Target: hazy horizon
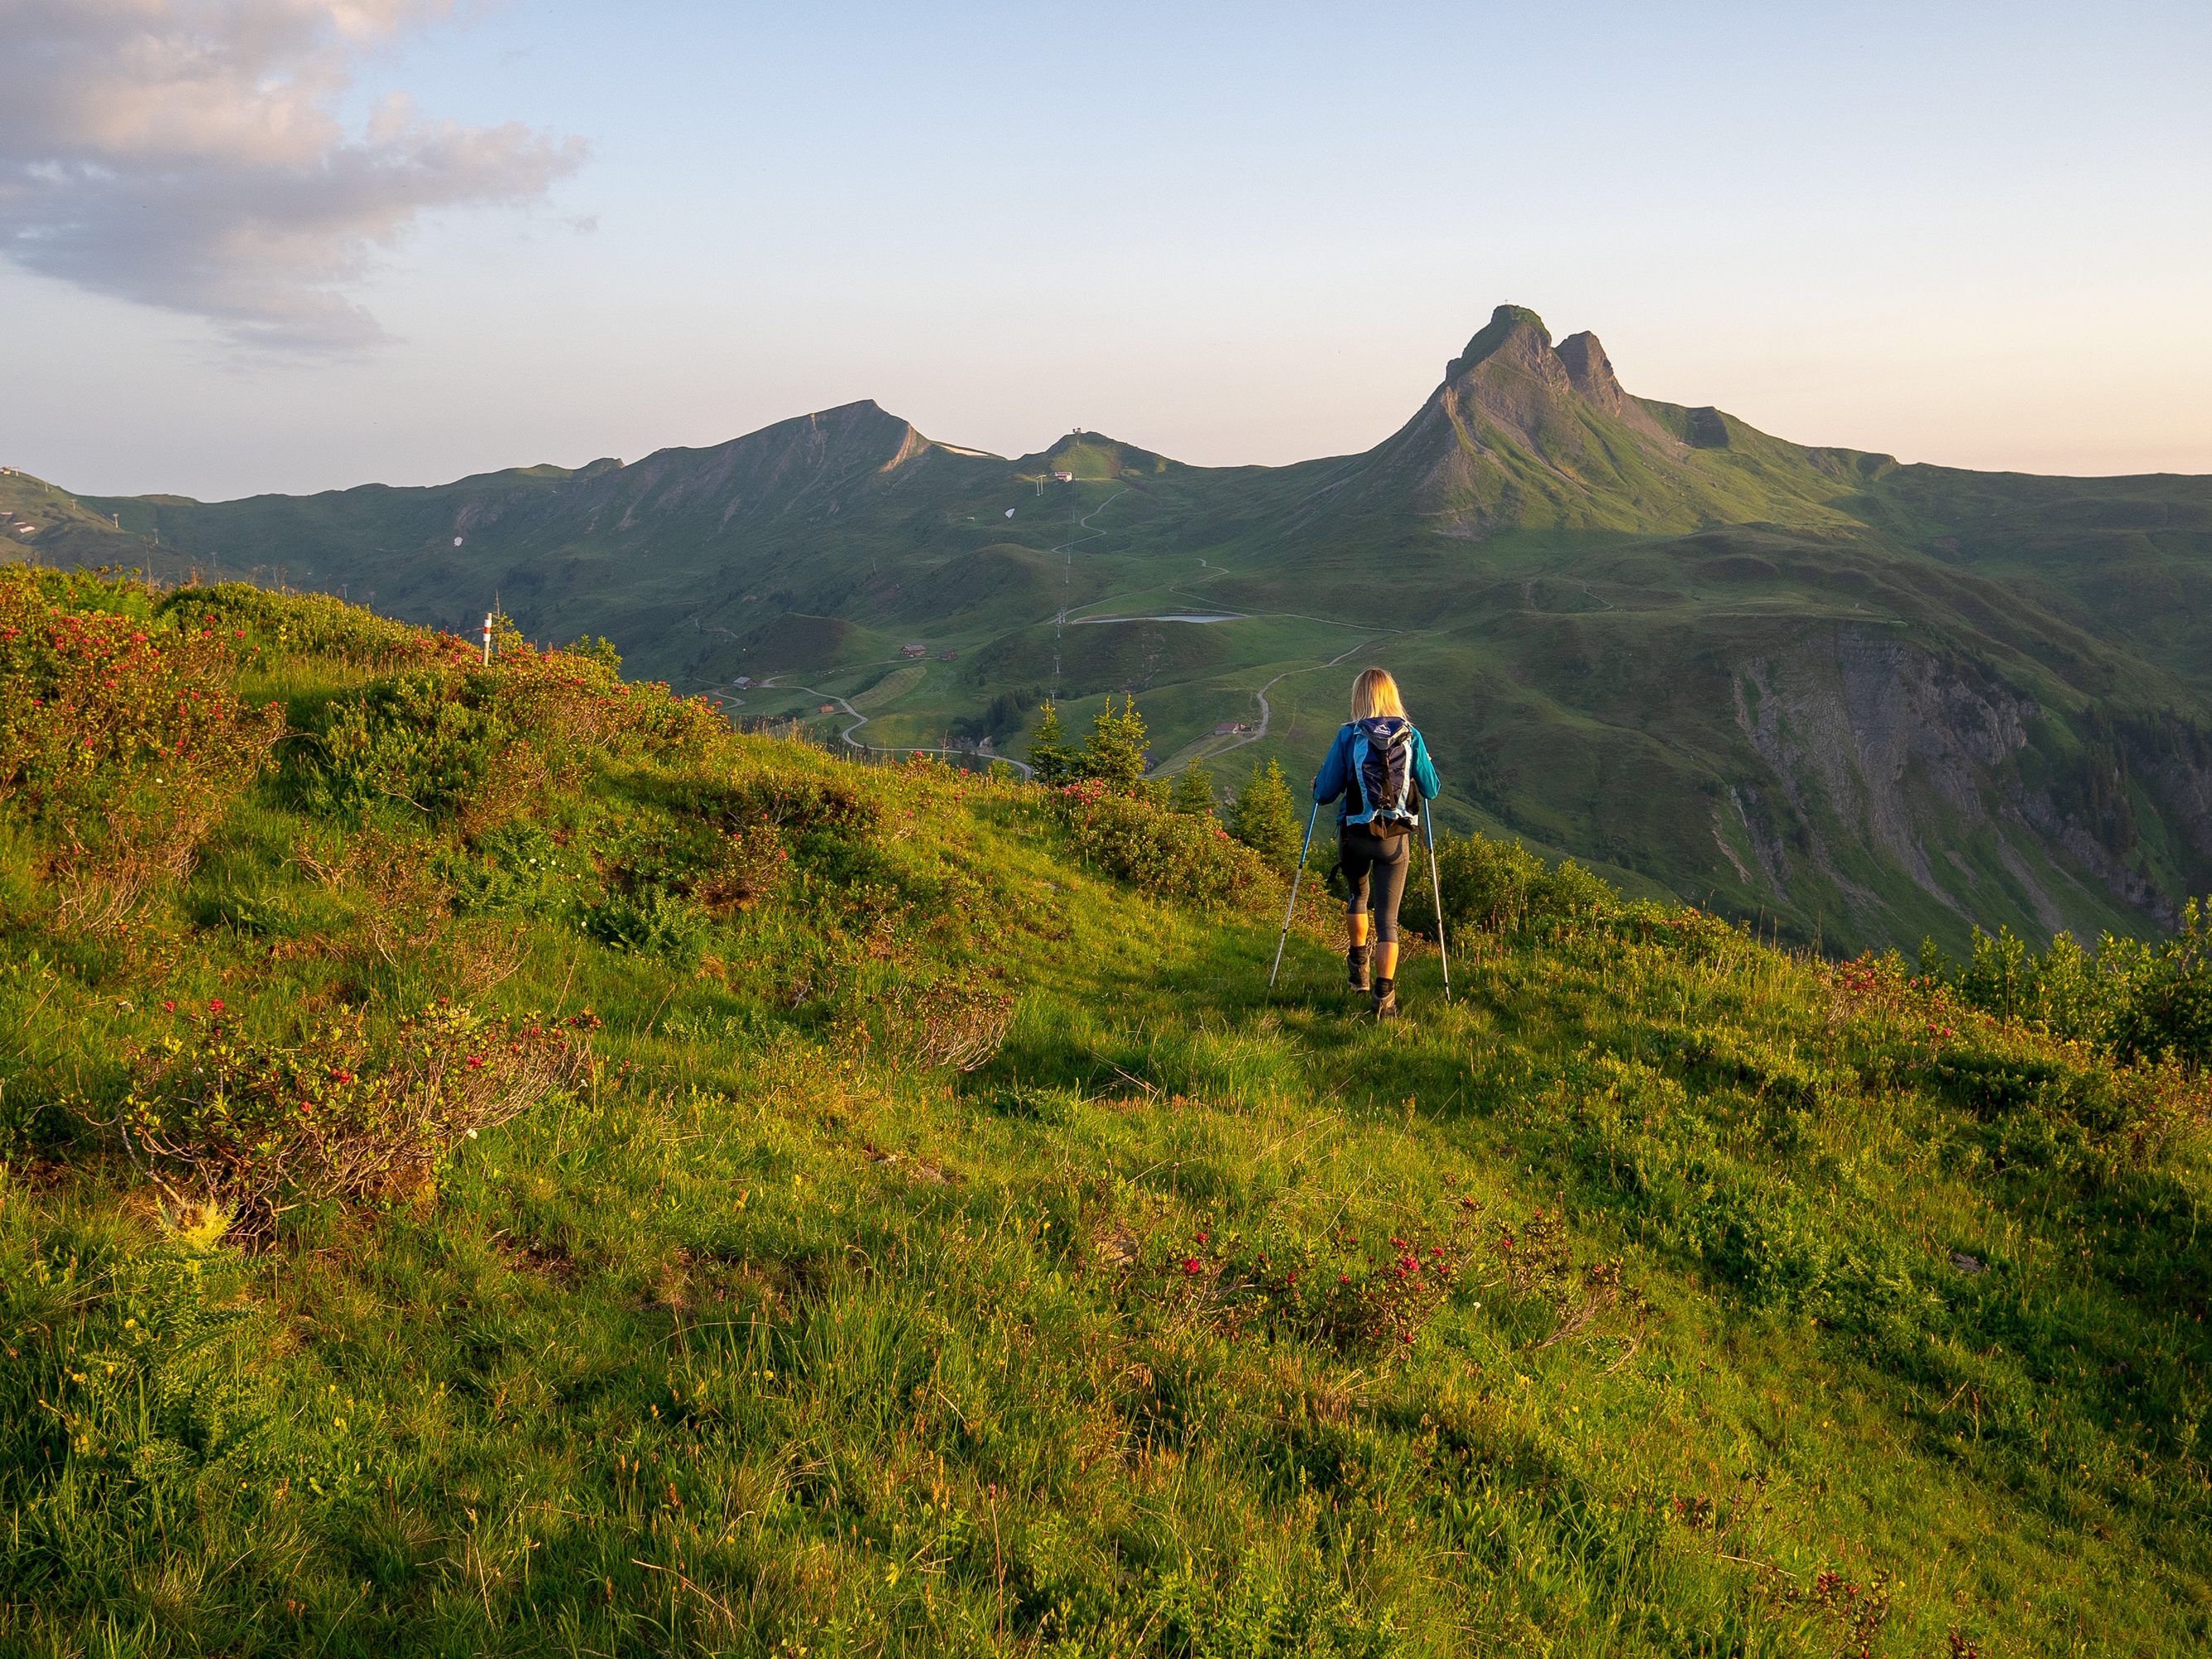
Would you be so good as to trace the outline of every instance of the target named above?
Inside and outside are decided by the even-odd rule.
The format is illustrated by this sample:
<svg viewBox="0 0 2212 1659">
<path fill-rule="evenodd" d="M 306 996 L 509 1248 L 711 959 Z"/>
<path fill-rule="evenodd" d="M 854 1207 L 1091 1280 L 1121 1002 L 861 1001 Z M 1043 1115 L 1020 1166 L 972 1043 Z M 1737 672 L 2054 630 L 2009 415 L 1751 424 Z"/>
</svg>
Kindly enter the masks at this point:
<svg viewBox="0 0 2212 1659">
<path fill-rule="evenodd" d="M 2212 472 L 2212 110 L 2196 87 L 2212 18 L 2179 4 L 2016 8 L 1997 28 L 1979 8 L 1879 6 L 1818 20 L 1726 5 L 1678 20 L 1627 7 L 1406 6 L 1346 23 L 1321 7 L 1123 8 L 1110 22 L 1054 26 L 1000 4 L 928 18 L 873 4 L 819 7 L 802 17 L 696 3 L 448 5 L 439 0 L 29 0 L 0 85 L 0 459 L 85 494 L 299 492 L 710 445 L 805 412 L 870 398 L 938 440 L 1016 455 L 1082 426 L 1199 465 L 1278 464 L 1367 449 L 1405 421 L 1497 302 L 1535 308 L 1557 335 L 1595 330 L 1632 392 L 1723 409 L 1778 436 L 1954 465 L 2046 473 Z"/>
</svg>

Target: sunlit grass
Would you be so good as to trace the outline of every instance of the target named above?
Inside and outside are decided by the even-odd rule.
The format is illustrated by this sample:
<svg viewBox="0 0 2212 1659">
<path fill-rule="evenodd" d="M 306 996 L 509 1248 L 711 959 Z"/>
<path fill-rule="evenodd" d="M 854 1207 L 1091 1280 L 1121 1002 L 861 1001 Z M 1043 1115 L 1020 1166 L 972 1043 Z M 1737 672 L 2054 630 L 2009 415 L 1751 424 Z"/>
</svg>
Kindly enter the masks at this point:
<svg viewBox="0 0 2212 1659">
<path fill-rule="evenodd" d="M 538 730 L 548 781 L 515 811 L 558 830 L 573 866 L 456 915 L 452 861 L 492 844 L 399 807 L 311 815 L 295 770 L 270 774 L 212 830 L 194 870 L 101 940 L 58 929 L 35 831 L 3 813 L 0 1091 L 11 1158 L 0 1193 L 2 1642 L 21 1652 L 1761 1654 L 2192 1651 L 2207 1638 L 2202 1087 L 2177 1078 L 2107 1124 L 2065 1103 L 2112 1079 L 2096 1055 L 1929 1001 L 1901 979 L 1771 952 L 1712 920 L 1649 910 L 1457 941 L 1449 1006 L 1432 951 L 1408 953 L 1400 1027 L 1359 1018 L 1317 896 L 1268 993 L 1279 898 L 1206 914 L 1163 903 L 1088 872 L 1035 793 L 924 768 L 860 771 L 786 745 L 717 738 L 645 754 L 620 736 Z M 493 1016 L 587 1018 L 595 1069 L 514 1121 L 453 1146 L 429 1188 L 298 1206 L 250 1250 L 157 1191 L 87 1121 L 130 1087 L 142 1049 L 220 1016 L 244 1040 L 282 1048 L 318 1010 L 362 1009 L 380 1030 L 441 996 Z M 717 910 L 651 825 L 692 821 L 727 789 L 848 829 L 788 830 L 792 873 L 770 896 Z M 580 925 L 612 882 L 651 875 L 689 920 L 659 948 L 617 950 Z M 947 1019 L 990 1020 L 1012 1000 L 973 1071 L 919 1060 Z M 257 670 L 296 700 L 358 682 L 306 653 Z M 2059 1092 L 2008 1104 L 1989 1084 L 2039 1066 Z"/>
</svg>

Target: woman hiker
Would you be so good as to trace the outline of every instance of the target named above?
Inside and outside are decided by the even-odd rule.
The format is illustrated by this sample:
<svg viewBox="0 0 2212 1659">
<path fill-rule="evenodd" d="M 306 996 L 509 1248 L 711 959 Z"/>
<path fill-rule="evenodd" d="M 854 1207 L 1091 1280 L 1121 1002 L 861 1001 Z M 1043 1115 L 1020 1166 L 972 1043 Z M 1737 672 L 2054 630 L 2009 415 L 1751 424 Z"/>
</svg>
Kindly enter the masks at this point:
<svg viewBox="0 0 2212 1659">
<path fill-rule="evenodd" d="M 1398 914 L 1412 861 L 1413 836 L 1423 804 L 1438 795 L 1441 784 L 1421 735 L 1409 721 L 1398 685 L 1389 672 L 1372 666 L 1360 672 L 1352 685 L 1351 720 L 1340 730 L 1314 783 L 1313 799 L 1318 804 L 1342 799 L 1338 818 L 1340 860 L 1347 887 L 1348 970 L 1352 989 L 1370 990 L 1370 912 L 1372 937 L 1372 1012 L 1378 1019 L 1397 1016 L 1395 982 L 1399 946 Z"/>
</svg>

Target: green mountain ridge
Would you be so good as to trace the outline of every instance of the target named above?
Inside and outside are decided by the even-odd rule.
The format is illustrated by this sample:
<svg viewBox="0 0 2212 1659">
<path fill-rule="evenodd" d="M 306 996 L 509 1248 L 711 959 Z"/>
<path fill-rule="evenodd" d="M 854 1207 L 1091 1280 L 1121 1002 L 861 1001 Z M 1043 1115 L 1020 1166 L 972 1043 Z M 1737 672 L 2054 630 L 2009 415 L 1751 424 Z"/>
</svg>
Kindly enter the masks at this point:
<svg viewBox="0 0 2212 1659">
<path fill-rule="evenodd" d="M 1964 940 L 1975 925 L 2033 933 L 2157 931 L 2212 871 L 2212 479 L 2053 479 L 1902 465 L 1888 456 L 1787 443 L 1723 412 L 1633 397 L 1591 333 L 1553 340 L 1535 313 L 1500 307 L 1407 423 L 1367 452 L 1276 467 L 1198 468 L 1092 432 L 1012 460 L 935 441 L 870 401 L 790 419 L 714 447 L 662 450 L 634 463 L 496 472 L 443 486 L 210 502 L 88 497 L 70 542 L 34 556 L 223 570 L 351 594 L 396 616 L 466 628 L 496 599 L 532 636 L 608 635 L 639 669 L 721 697 L 739 719 L 804 720 L 826 741 L 944 747 L 1000 699 L 1058 697 L 1079 722 L 1108 694 L 1139 696 L 1165 762 L 1206 761 L 1230 781 L 1271 757 L 1305 772 L 1340 718 L 1344 680 L 1368 659 L 1399 672 L 1448 779 L 1444 819 L 1581 857 L 1639 891 L 1674 893 L 1832 946 Z M 823 698 L 867 691 L 918 641 L 928 665 L 853 724 L 815 713 Z"/>
</svg>

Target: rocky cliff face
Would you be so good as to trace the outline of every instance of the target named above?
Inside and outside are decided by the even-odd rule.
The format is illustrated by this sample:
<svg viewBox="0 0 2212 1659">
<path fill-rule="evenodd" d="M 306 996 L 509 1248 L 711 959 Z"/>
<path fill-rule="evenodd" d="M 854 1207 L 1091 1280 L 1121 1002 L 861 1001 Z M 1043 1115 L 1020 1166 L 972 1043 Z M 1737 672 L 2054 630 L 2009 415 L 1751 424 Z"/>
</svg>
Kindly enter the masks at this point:
<svg viewBox="0 0 2212 1659">
<path fill-rule="evenodd" d="M 1574 393 L 1592 407 L 1613 417 L 1633 423 L 1657 436 L 1664 436 L 1645 410 L 1623 390 L 1601 343 L 1594 333 L 1583 331 L 1559 342 L 1555 354 L 1565 369 Z"/>
<path fill-rule="evenodd" d="M 2082 743 L 2069 731 L 2065 765 L 2046 763 L 2035 740 L 2061 730 L 2063 719 L 1974 662 L 1942 654 L 1880 628 L 1848 624 L 1805 635 L 1788 654 L 1753 656 L 1739 664 L 1733 680 L 1735 722 L 1765 771 L 1735 785 L 1715 833 L 1731 864 L 1749 880 L 1753 869 L 1778 904 L 1801 903 L 1811 885 L 1837 892 L 1861 929 L 1883 932 L 1893 908 L 1879 865 L 1883 860 L 1966 921 L 1990 913 L 1990 883 L 2027 907 L 2046 932 L 2068 927 L 2073 887 L 2091 886 L 2121 904 L 2170 923 L 2174 905 L 2138 868 L 2130 782 L 2148 791 L 2177 823 L 2212 803 L 2212 748 L 2193 727 Z M 2212 852 L 2212 830 L 2198 836 L 2199 849 Z"/>
</svg>

